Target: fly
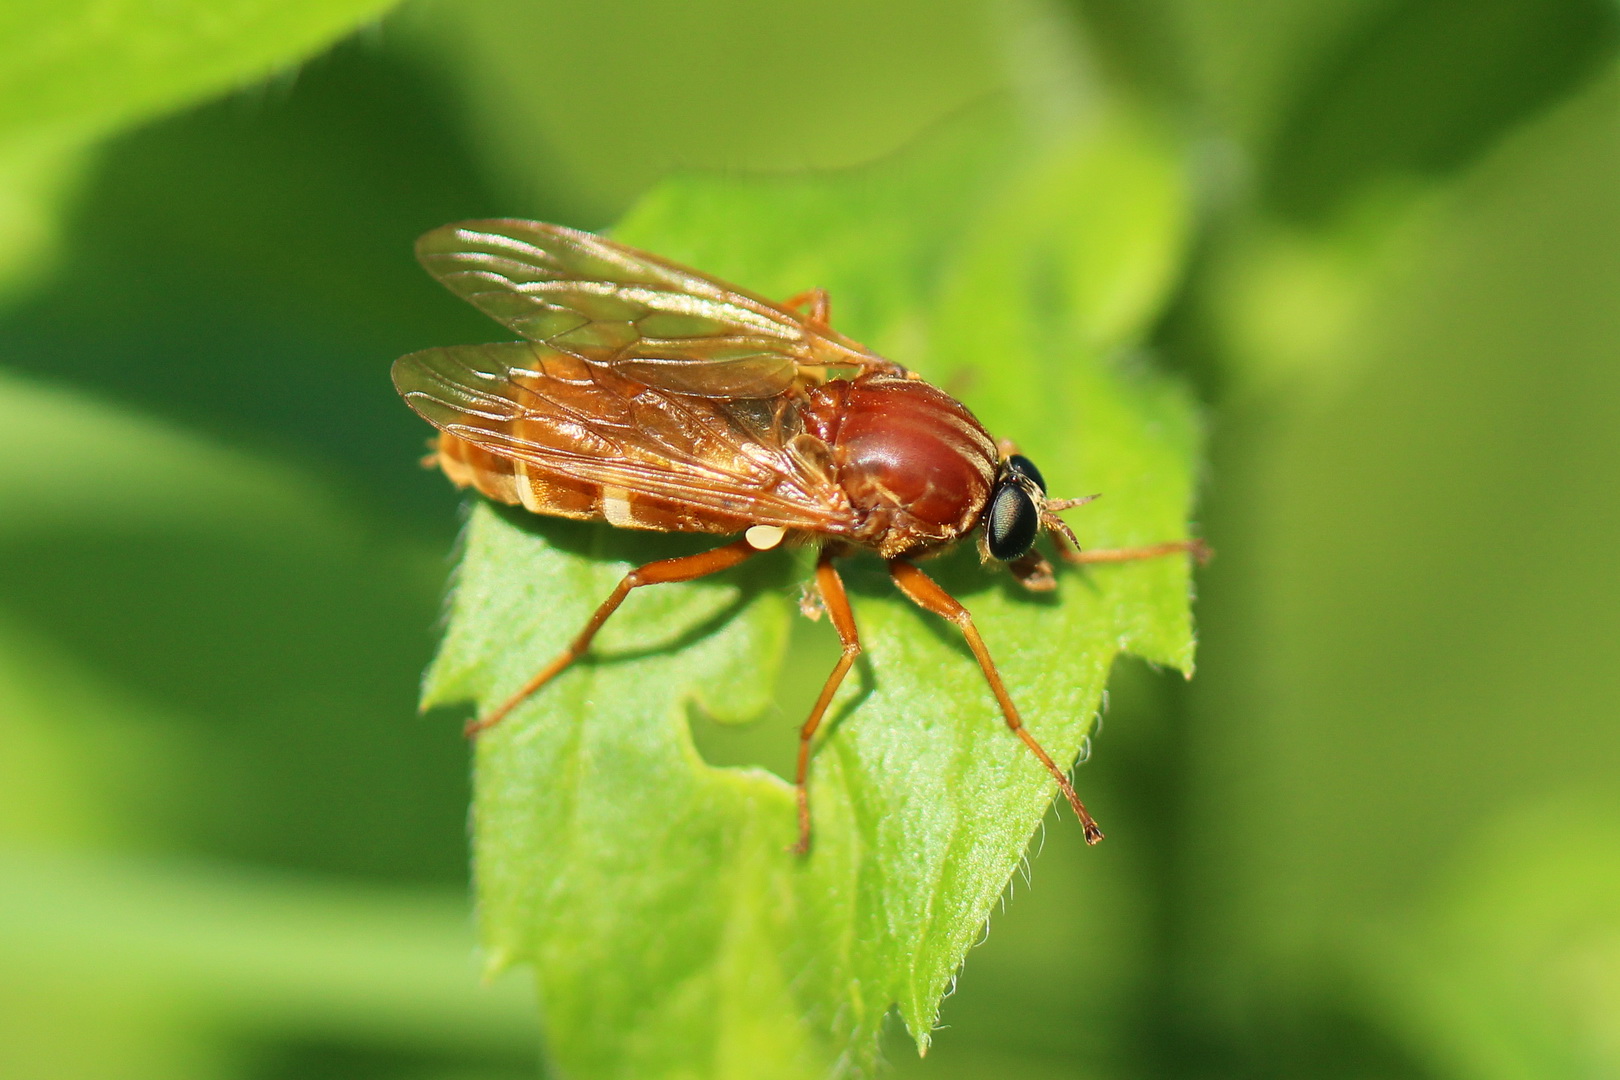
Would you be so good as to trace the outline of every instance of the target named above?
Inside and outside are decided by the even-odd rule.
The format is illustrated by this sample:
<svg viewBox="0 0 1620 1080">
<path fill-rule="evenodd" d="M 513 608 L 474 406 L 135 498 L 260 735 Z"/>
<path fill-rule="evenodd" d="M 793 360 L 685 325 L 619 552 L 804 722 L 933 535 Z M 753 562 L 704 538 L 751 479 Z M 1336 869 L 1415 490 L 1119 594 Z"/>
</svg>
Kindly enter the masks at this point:
<svg viewBox="0 0 1620 1080">
<path fill-rule="evenodd" d="M 982 561 L 1002 563 L 1025 588 L 1046 592 L 1057 586 L 1052 566 L 1033 546 L 1043 530 L 1070 563 L 1118 562 L 1208 550 L 1196 539 L 1128 548 L 1084 551 L 1059 513 L 1091 500 L 1049 498 L 1042 475 L 1030 460 L 992 439 L 964 405 L 908 370 L 832 330 L 827 292 L 815 289 L 779 303 L 651 254 L 566 227 L 518 220 L 486 220 L 444 226 L 420 238 L 417 256 L 439 282 L 524 338 L 519 342 L 437 348 L 409 354 L 392 365 L 393 382 L 410 407 L 439 430 L 434 460 L 455 484 L 539 514 L 605 522 L 623 528 L 736 535 L 706 552 L 648 563 L 629 572 L 563 651 L 495 709 L 467 725 L 469 736 L 492 727 L 586 652 L 595 634 L 634 588 L 702 578 L 789 542 L 819 547 L 814 583 L 843 648 L 800 732 L 795 779 L 799 853 L 807 853 L 812 829 L 807 787 L 813 737 L 862 645 L 835 559 L 866 549 L 883 559 L 897 588 L 914 603 L 956 625 L 976 658 L 1007 724 L 1056 780 L 1093 845 L 1104 836 L 1065 775 L 1024 724 L 968 611 L 915 564 L 975 533 Z"/>
</svg>

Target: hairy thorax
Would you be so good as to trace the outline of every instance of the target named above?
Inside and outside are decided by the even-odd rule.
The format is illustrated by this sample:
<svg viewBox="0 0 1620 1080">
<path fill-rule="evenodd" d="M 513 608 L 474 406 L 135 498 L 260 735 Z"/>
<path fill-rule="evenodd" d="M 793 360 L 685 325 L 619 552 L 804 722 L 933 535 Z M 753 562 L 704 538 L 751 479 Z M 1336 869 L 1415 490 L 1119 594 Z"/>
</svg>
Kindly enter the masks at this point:
<svg viewBox="0 0 1620 1080">
<path fill-rule="evenodd" d="M 885 558 L 923 554 L 957 541 L 976 524 L 989 497 L 998 457 L 994 442 L 968 410 L 949 395 L 924 382 L 889 376 L 875 376 L 835 381 L 811 389 L 805 411 L 806 427 L 830 448 L 838 482 L 849 497 L 857 518 L 849 539 L 876 549 Z"/>
</svg>

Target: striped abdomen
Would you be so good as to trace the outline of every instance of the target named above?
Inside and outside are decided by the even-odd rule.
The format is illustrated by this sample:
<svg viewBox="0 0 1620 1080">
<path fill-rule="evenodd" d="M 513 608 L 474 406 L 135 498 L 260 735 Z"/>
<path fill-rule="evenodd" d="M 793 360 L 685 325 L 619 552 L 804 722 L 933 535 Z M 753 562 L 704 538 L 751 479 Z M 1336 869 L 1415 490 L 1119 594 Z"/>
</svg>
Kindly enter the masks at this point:
<svg viewBox="0 0 1620 1080">
<path fill-rule="evenodd" d="M 521 506 L 535 513 L 579 519 L 605 520 L 613 526 L 654 530 L 730 533 L 746 530 L 756 519 L 707 511 L 695 512 L 691 506 L 678 505 L 644 493 L 633 493 L 576 477 L 542 472 L 521 461 L 495 454 L 466 440 L 441 432 L 438 439 L 438 465 L 457 486 L 470 487 L 498 502 Z"/>
</svg>

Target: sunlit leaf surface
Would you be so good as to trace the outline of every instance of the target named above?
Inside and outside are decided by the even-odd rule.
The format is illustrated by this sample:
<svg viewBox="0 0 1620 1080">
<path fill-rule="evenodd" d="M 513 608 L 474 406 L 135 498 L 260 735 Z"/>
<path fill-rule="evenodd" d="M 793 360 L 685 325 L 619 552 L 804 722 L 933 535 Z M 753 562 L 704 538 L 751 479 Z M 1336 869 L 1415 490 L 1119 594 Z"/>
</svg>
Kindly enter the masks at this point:
<svg viewBox="0 0 1620 1080">
<path fill-rule="evenodd" d="M 802 696 L 773 690 L 820 683 L 829 653 L 792 630 L 805 557 L 779 553 L 717 578 L 634 595 L 598 639 L 595 658 L 572 669 L 479 742 L 475 855 L 485 942 L 495 963 L 535 965 L 551 1049 L 566 1073 L 582 1076 L 810 1076 L 869 1060 L 891 1003 L 924 1048 L 942 995 L 1017 864 L 1056 787 L 1003 725 L 982 678 L 954 630 L 899 598 L 873 560 L 853 560 L 846 571 L 867 653 L 847 684 L 813 768 L 814 852 L 805 860 L 787 853 L 795 830 L 790 785 L 764 769 L 711 767 L 693 746 L 689 708 L 726 723 L 766 715 L 789 748 Z M 784 180 L 683 179 L 653 192 L 615 235 L 773 295 L 826 286 L 837 326 L 959 391 L 994 434 L 1016 439 L 1059 494 L 1107 493 L 1073 518 L 1084 542 L 1099 547 L 1185 535 L 1197 434 L 1185 396 L 1131 353 L 1131 343 L 1161 300 L 1179 259 L 1183 213 L 1177 166 L 1146 133 L 1122 121 L 1100 122 L 1047 141 L 1024 141 L 1003 113 L 968 118 L 905 156 L 855 173 Z M 1087 739 L 1113 657 L 1122 650 L 1190 670 L 1189 569 L 1183 559 L 1065 573 L 1057 600 L 1036 599 L 983 567 L 967 545 L 929 569 L 972 608 L 1032 728 L 1061 762 L 1073 761 Z M 630 565 L 712 545 L 713 539 L 636 534 L 479 506 L 472 517 L 443 649 L 429 678 L 429 702 L 493 704 L 559 649 Z M 1077 828 L 1054 842 L 1081 844 Z"/>
</svg>

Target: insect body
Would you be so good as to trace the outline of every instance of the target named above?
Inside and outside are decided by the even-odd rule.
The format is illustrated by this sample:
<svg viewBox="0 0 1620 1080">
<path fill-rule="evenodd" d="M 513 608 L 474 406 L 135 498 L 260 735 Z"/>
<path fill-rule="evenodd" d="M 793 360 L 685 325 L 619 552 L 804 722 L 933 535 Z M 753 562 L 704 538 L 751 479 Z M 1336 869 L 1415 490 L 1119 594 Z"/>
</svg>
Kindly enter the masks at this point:
<svg viewBox="0 0 1620 1080">
<path fill-rule="evenodd" d="M 968 612 L 914 564 L 977 531 L 981 558 L 1003 563 L 1030 590 L 1055 588 L 1053 568 L 1032 546 L 1042 530 L 1051 532 L 1060 555 L 1072 562 L 1124 561 L 1181 552 L 1204 553 L 1197 540 L 1084 553 L 1057 513 L 1090 500 L 1047 498 L 1043 477 L 1029 460 L 996 444 L 962 403 L 829 328 L 827 295 L 818 290 L 779 304 L 646 253 L 572 229 L 513 219 L 446 225 L 418 241 L 418 258 L 445 285 L 522 336 L 521 342 L 430 349 L 403 357 L 393 367 L 394 383 L 411 408 L 438 428 L 437 463 L 455 483 L 533 512 L 653 530 L 742 535 L 708 552 L 650 563 L 628 573 L 564 651 L 491 713 L 468 724 L 469 735 L 490 727 L 585 652 L 598 629 L 635 587 L 715 574 L 788 540 L 819 545 L 815 584 L 844 649 L 801 730 L 796 778 L 800 853 L 809 849 L 810 819 L 806 783 L 813 737 L 841 681 L 860 651 L 858 631 L 834 559 L 865 548 L 884 558 L 896 586 L 918 605 L 953 622 L 965 636 L 1011 729 L 1050 771 L 1094 843 L 1103 837 L 1067 778 L 1025 727 Z"/>
</svg>

